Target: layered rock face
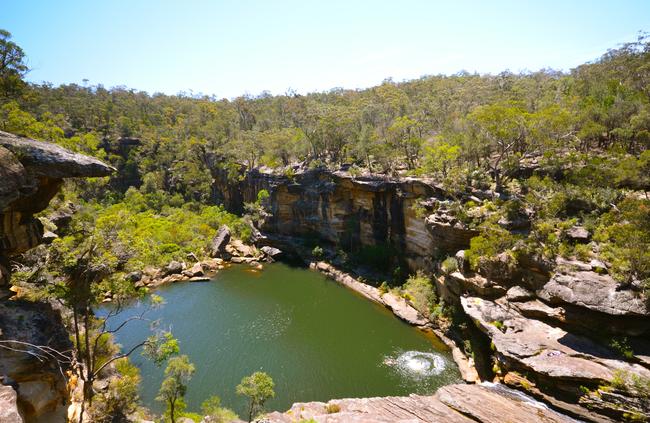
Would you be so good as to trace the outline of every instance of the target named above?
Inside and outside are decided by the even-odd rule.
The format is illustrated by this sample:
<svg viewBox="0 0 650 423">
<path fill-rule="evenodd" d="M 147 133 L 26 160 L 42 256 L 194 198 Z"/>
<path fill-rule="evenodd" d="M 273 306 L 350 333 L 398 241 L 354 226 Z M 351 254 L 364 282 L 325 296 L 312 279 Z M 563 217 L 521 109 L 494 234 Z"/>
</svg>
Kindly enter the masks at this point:
<svg viewBox="0 0 650 423">
<path fill-rule="evenodd" d="M 5 345 L 21 351 L 12 351 L 7 348 L 0 349 L 0 375 L 4 386 L 0 386 L 0 421 L 20 422 L 23 418 L 28 422 L 46 418 L 55 421 L 63 421 L 67 394 L 62 368 L 53 360 L 37 356 L 41 350 L 35 349 L 32 355 L 22 352 L 28 344 L 52 348 L 58 351 L 70 351 L 70 343 L 58 313 L 49 304 L 7 300 L 10 294 L 6 290 L 10 277 L 10 258 L 40 244 L 43 239 L 43 226 L 33 215 L 44 210 L 62 185 L 64 178 L 79 177 L 107 176 L 113 171 L 111 167 L 94 158 L 71 152 L 58 146 L 21 137 L 0 131 L 0 339 L 20 342 Z"/>
<path fill-rule="evenodd" d="M 312 420 L 321 423 L 361 422 L 366 423 L 440 423 L 455 422 L 459 423 L 482 422 L 486 423 L 523 422 L 569 423 L 575 420 L 555 412 L 540 404 L 514 391 L 499 385 L 488 386 L 476 385 L 451 385 L 440 388 L 433 396 L 412 395 L 407 397 L 389 397 L 333 400 L 327 403 L 317 402 L 297 403 L 286 413 L 273 412 L 260 421 L 274 423 L 288 423 Z"/>
<path fill-rule="evenodd" d="M 255 170 L 230 184 L 225 177 L 215 180 L 223 201 L 231 211 L 240 212 L 245 202 L 253 202 L 261 189 L 269 190 L 271 215 L 263 229 L 274 234 L 317 238 L 349 251 L 370 245 L 391 245 L 400 264 L 406 263 L 410 271 L 433 269 L 434 262 L 446 256 L 456 257 L 458 270 L 436 279 L 436 287 L 440 298 L 460 312 L 468 322 L 464 334 L 482 365 L 476 367 L 483 380 L 497 379 L 581 420 L 603 422 L 631 419 L 650 421 L 650 403 L 642 385 L 650 380 L 650 304 L 642 292 L 620 286 L 608 273 L 606 265 L 596 260 L 586 263 L 558 258 L 555 264 L 521 254 L 516 260 L 504 253 L 475 272 L 469 271 L 463 252 L 476 234 L 444 210 L 445 192 L 427 181 L 412 179 L 390 180 L 379 177 L 353 177 L 347 173 L 318 170 L 300 172 L 291 177 Z M 315 415 L 317 421 L 385 421 L 386 415 L 356 413 L 338 415 Z M 398 408 L 411 404 L 412 399 L 388 401 L 369 400 L 374 408 Z M 513 230 L 524 230 L 530 222 L 504 222 L 503 226 Z M 357 407 L 360 403 L 350 400 L 342 403 Z M 399 416 L 417 422 L 417 416 Z"/>
<path fill-rule="evenodd" d="M 241 213 L 245 202 L 254 202 L 259 191 L 264 189 L 269 191 L 271 217 L 266 221 L 264 229 L 275 234 L 309 237 L 313 236 L 337 246 L 346 251 L 354 251 L 366 246 L 386 246 L 392 248 L 411 270 L 432 268 L 432 257 L 443 251 L 456 251 L 469 246 L 469 240 L 476 234 L 463 227 L 456 221 L 443 215 L 433 215 L 427 220 L 417 216 L 418 200 L 425 198 L 444 198 L 444 191 L 434 185 L 418 179 L 406 178 L 398 181 L 376 176 L 364 176 L 354 177 L 345 172 L 333 172 L 321 169 L 316 169 L 297 173 L 290 177 L 257 170 L 246 173 L 241 180 L 229 181 L 225 173 L 218 176 L 215 182 L 221 195 L 220 199 L 229 211 Z"/>
<path fill-rule="evenodd" d="M 2 281 L 6 283 L 8 276 L 8 257 L 24 252 L 41 243 L 43 232 L 42 224 L 32 216 L 45 209 L 61 186 L 64 178 L 106 176 L 115 169 L 94 158 L 71 152 L 56 145 L 29 139 L 0 131 L 0 263 L 5 269 L 0 268 L 3 274 Z"/>
</svg>

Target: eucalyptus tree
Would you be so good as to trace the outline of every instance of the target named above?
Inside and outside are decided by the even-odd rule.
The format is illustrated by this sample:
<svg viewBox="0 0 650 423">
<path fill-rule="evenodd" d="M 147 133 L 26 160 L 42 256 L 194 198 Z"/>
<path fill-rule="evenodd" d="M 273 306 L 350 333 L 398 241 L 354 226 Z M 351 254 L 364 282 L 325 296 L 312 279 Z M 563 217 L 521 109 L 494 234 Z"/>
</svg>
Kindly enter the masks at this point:
<svg viewBox="0 0 650 423">
<path fill-rule="evenodd" d="M 0 28 L 0 99 L 5 98 L 12 98 L 17 97 L 26 85 L 22 79 L 29 69 L 25 61 L 25 55 L 23 49 L 11 40 L 12 36 L 10 32 Z"/>
</svg>

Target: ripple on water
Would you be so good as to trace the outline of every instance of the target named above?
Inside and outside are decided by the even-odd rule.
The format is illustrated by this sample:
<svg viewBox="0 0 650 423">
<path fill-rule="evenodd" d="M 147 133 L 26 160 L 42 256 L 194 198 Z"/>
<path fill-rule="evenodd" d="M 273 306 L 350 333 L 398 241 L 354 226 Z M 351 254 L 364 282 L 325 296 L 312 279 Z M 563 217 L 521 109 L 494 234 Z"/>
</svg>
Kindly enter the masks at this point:
<svg viewBox="0 0 650 423">
<path fill-rule="evenodd" d="M 386 357 L 383 362 L 386 365 L 391 367 L 404 376 L 417 379 L 427 377 L 439 375 L 445 370 L 446 364 L 444 358 L 438 354 L 429 352 L 413 351 L 407 351 L 395 357 L 393 356 Z"/>
<path fill-rule="evenodd" d="M 278 305 L 273 311 L 265 315 L 261 315 L 256 319 L 252 320 L 245 325 L 244 333 L 254 334 L 255 339 L 264 341 L 278 337 L 285 333 L 291 323 L 291 310 L 284 309 Z"/>
</svg>

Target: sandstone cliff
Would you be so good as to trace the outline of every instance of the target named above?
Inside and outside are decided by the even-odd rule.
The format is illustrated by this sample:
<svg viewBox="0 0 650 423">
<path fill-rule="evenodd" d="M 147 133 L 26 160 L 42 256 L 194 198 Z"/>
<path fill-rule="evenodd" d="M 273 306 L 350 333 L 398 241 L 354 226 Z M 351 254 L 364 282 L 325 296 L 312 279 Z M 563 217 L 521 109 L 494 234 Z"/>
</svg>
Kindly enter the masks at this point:
<svg viewBox="0 0 650 423">
<path fill-rule="evenodd" d="M 35 345 L 44 345 L 60 351 L 70 350 L 69 340 L 58 313 L 49 304 L 8 300 L 9 294 L 6 290 L 10 275 L 10 258 L 40 244 L 43 237 L 43 225 L 33 216 L 47 207 L 49 202 L 61 187 L 64 178 L 106 176 L 114 170 L 95 158 L 71 152 L 56 145 L 20 137 L 0 131 L 0 339 L 19 341 Z M 48 415 L 55 421 L 62 421 L 65 410 L 62 406 L 68 398 L 62 371 L 56 363 L 18 352 L 2 348 L 0 352 L 0 374 L 3 384 L 8 386 L 2 388 L 0 398 L 0 418 L 11 418 L 14 423 L 24 418 L 28 421 Z"/>
<path fill-rule="evenodd" d="M 572 416 L 586 421 L 603 422 L 630 419 L 650 420 L 650 402 L 639 381 L 650 381 L 650 305 L 641 292 L 620 287 L 600 262 L 585 263 L 560 259 L 555 263 L 541 262 L 534 257 L 522 255 L 513 268 L 504 257 L 474 272 L 469 271 L 462 252 L 477 233 L 445 211 L 447 193 L 429 181 L 410 178 L 392 180 L 377 176 L 355 177 L 347 173 L 316 169 L 297 172 L 289 176 L 256 169 L 231 182 L 223 174 L 214 181 L 222 201 L 230 211 L 241 212 L 244 203 L 255 201 L 258 192 L 264 188 L 270 192 L 269 206 L 272 216 L 265 221 L 264 230 L 286 241 L 288 237 L 316 237 L 318 241 L 349 251 L 372 245 L 390 245 L 394 252 L 392 266 L 404 265 L 410 270 L 436 270 L 436 263 L 447 256 L 455 257 L 458 270 L 440 276 L 435 282 L 439 297 L 456 309 L 464 321 L 458 346 L 469 354 L 473 349 L 481 379 L 490 381 L 494 379 L 523 391 Z M 384 421 L 382 415 L 375 419 L 354 414 L 353 421 Z M 526 222 L 503 222 L 504 227 L 520 230 Z M 344 421 L 333 415 L 318 421 Z M 381 408 L 393 406 L 380 401 L 374 405 Z M 621 351 L 621 341 L 628 350 Z"/>
<path fill-rule="evenodd" d="M 477 234 L 443 213 L 433 215 L 425 221 L 417 212 L 420 199 L 445 199 L 445 192 L 435 185 L 419 179 L 409 178 L 394 180 L 374 175 L 354 177 L 345 172 L 332 172 L 322 169 L 309 170 L 290 176 L 257 170 L 246 173 L 241 179 L 231 181 L 225 173 L 220 174 L 215 181 L 221 200 L 228 210 L 237 213 L 242 213 L 244 203 L 254 202 L 259 191 L 265 189 L 269 191 L 271 217 L 265 222 L 264 229 L 271 233 L 295 236 L 315 236 L 320 240 L 348 251 L 354 251 L 365 246 L 387 246 L 397 252 L 394 257 L 411 270 L 432 269 L 432 258 L 447 251 L 455 251 L 468 247 L 469 240 Z"/>
</svg>

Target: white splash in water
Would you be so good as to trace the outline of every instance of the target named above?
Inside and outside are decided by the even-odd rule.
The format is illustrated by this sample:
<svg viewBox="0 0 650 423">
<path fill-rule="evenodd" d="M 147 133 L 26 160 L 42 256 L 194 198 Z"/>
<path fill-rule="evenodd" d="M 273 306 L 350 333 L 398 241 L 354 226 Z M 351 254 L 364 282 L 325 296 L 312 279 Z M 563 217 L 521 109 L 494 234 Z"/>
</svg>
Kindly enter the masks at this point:
<svg viewBox="0 0 650 423">
<path fill-rule="evenodd" d="M 424 377 L 438 375 L 445 369 L 445 361 L 441 356 L 434 353 L 415 351 L 407 351 L 396 357 L 385 357 L 384 364 L 392 367 L 402 374 L 414 377 Z"/>
</svg>

